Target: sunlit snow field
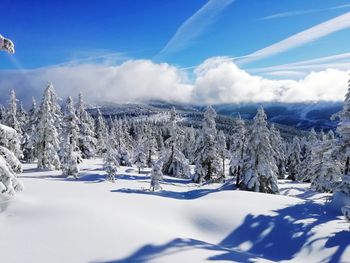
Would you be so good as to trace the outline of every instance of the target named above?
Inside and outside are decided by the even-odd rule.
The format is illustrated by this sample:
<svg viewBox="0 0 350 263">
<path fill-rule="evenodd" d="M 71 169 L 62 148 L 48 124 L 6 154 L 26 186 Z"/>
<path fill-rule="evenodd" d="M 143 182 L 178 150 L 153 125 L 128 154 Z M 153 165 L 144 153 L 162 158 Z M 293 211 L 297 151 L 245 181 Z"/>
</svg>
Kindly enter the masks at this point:
<svg viewBox="0 0 350 263">
<path fill-rule="evenodd" d="M 205 185 L 200 187 L 188 180 L 165 177 L 160 192 L 148 192 L 150 180 L 147 170 L 137 175 L 137 168 L 121 167 L 115 184 L 105 181 L 105 173 L 102 169 L 102 160 L 84 160 L 79 180 L 62 178 L 59 171 L 38 171 L 35 164 L 24 164 L 24 171 L 21 177 L 26 189 L 10 201 L 0 200 L 0 251 L 7 251 L 1 254 L 0 262 L 152 262 L 201 262 L 206 261 L 233 262 L 350 262 L 350 238 L 349 225 L 340 214 L 333 212 L 327 203 L 330 195 L 317 193 L 309 190 L 309 185 L 284 181 L 280 182 L 280 195 L 273 195 L 234 190 L 231 183 Z"/>
</svg>

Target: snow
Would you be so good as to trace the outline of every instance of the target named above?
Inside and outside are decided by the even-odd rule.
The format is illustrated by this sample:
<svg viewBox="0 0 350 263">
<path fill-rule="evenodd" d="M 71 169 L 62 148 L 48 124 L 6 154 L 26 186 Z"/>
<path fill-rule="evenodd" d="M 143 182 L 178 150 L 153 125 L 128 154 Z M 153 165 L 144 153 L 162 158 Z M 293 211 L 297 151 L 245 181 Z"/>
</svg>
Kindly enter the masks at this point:
<svg viewBox="0 0 350 263">
<path fill-rule="evenodd" d="M 349 226 L 342 216 L 334 213 L 325 206 L 330 194 L 316 193 L 309 189 L 309 184 L 279 181 L 280 195 L 275 195 L 234 190 L 227 184 L 207 184 L 200 187 L 186 179 L 176 179 L 165 176 L 161 186 L 163 190 L 155 192 L 146 191 L 150 184 L 149 169 L 138 175 L 137 168 L 121 167 L 115 184 L 106 181 L 101 159 L 85 160 L 81 167 L 81 177 L 77 180 L 61 176 L 59 171 L 38 171 L 35 164 L 24 164 L 21 179 L 26 187 L 24 192 L 17 194 L 16 198 L 9 200 L 0 200 L 0 237 L 1 262 L 107 262 L 203 262 L 207 261 L 234 262 L 346 262 L 350 257 L 350 237 Z"/>
</svg>

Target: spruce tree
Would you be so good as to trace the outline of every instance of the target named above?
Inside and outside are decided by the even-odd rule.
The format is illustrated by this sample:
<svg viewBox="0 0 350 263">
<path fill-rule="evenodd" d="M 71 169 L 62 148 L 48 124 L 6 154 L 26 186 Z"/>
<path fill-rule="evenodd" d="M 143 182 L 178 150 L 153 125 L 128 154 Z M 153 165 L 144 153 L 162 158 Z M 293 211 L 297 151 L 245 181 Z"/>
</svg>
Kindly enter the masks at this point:
<svg viewBox="0 0 350 263">
<path fill-rule="evenodd" d="M 45 90 L 43 96 L 38 114 L 38 118 L 36 130 L 36 143 L 37 147 L 38 169 L 60 169 L 60 163 L 58 155 L 59 145 L 59 137 L 55 123 L 59 118 L 56 114 L 55 110 L 54 101 L 52 98 L 54 91 L 52 84 L 49 84 Z"/>
<path fill-rule="evenodd" d="M 198 142 L 196 149 L 196 153 L 197 157 L 196 159 L 195 174 L 193 179 L 195 183 L 200 183 L 204 181 L 217 181 L 223 179 L 223 175 L 222 171 L 221 160 L 217 147 L 217 133 L 215 119 L 217 115 L 214 109 L 210 105 L 205 112 L 204 117 L 202 129 Z"/>
<path fill-rule="evenodd" d="M 106 140 L 108 136 L 108 131 L 106 125 L 105 120 L 101 113 L 100 109 L 98 107 L 97 111 L 96 126 L 95 125 L 96 133 L 95 131 L 96 137 L 97 151 L 97 155 L 101 157 L 102 156 L 103 156 L 107 149 Z"/>
<path fill-rule="evenodd" d="M 190 178 L 190 169 L 188 161 L 183 154 L 179 148 L 179 143 L 183 138 L 183 131 L 178 127 L 176 117 L 176 112 L 174 108 L 170 111 L 170 119 L 168 125 L 168 129 L 170 133 L 170 137 L 165 141 L 166 148 L 162 154 L 163 165 L 162 170 L 163 174 L 171 175 L 175 177 Z"/>
<path fill-rule="evenodd" d="M 76 108 L 76 115 L 79 120 L 79 125 L 78 123 L 79 128 L 78 139 L 78 146 L 80 150 L 82 158 L 87 159 L 89 159 L 95 156 L 96 152 L 96 147 L 95 128 L 94 121 L 90 114 L 85 110 L 85 105 L 82 94 L 80 93 L 79 92 L 78 102 Z"/>
<path fill-rule="evenodd" d="M 241 181 L 241 175 L 243 167 L 243 162 L 245 158 L 245 154 L 246 134 L 246 129 L 244 121 L 242 120 L 240 116 L 238 116 L 240 117 L 236 120 L 234 129 L 234 133 L 231 140 L 230 151 L 230 174 L 236 176 L 236 186 L 238 187 Z"/>
<path fill-rule="evenodd" d="M 247 158 L 245 159 L 242 177 L 242 181 L 240 184 L 240 189 L 273 194 L 278 193 L 277 176 L 278 169 L 276 165 L 276 161 L 274 157 L 274 150 L 271 145 L 270 138 L 270 132 L 267 126 L 266 115 L 262 107 L 260 107 L 254 119 L 254 121 L 249 133 L 248 133 L 246 149 Z"/>
<path fill-rule="evenodd" d="M 60 155 L 61 167 L 63 175 L 67 176 L 72 176 L 78 179 L 79 169 L 78 165 L 81 161 L 80 151 L 77 145 L 78 143 L 79 121 L 75 114 L 75 110 L 72 98 L 69 96 L 66 101 L 66 104 L 64 112 L 62 131 L 62 139 Z"/>
</svg>

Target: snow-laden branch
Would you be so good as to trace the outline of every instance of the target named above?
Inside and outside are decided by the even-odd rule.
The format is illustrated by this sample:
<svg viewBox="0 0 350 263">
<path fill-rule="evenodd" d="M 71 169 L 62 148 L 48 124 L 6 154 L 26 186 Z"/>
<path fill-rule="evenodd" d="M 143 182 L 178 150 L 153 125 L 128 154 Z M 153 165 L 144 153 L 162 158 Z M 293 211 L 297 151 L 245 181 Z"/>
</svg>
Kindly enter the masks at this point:
<svg viewBox="0 0 350 263">
<path fill-rule="evenodd" d="M 15 53 L 14 44 L 11 40 L 4 37 L 0 34 L 0 51 L 6 51 L 11 54 L 14 54 Z"/>
</svg>

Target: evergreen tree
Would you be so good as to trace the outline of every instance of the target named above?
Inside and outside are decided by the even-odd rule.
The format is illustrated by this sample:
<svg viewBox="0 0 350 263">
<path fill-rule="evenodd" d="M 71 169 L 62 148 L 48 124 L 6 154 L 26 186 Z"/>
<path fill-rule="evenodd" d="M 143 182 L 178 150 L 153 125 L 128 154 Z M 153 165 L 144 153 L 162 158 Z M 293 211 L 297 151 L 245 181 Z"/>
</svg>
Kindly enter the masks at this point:
<svg viewBox="0 0 350 263">
<path fill-rule="evenodd" d="M 217 141 L 218 153 L 222 160 L 222 176 L 225 177 L 225 161 L 228 156 L 228 152 L 227 147 L 225 133 L 224 135 L 223 131 L 220 131 L 218 134 Z"/>
<path fill-rule="evenodd" d="M 270 138 L 270 132 L 267 126 L 266 115 L 262 107 L 260 107 L 254 119 L 254 122 L 248 135 L 247 140 L 246 153 L 247 151 L 247 157 L 244 163 L 242 182 L 240 184 L 240 189 L 273 194 L 278 193 L 277 176 L 278 169 L 276 165 L 276 161 L 274 157 L 274 150 L 271 145 Z"/>
<path fill-rule="evenodd" d="M 238 187 L 240 183 L 241 179 L 241 175 L 243 167 L 243 162 L 245 158 L 245 152 L 246 134 L 246 130 L 244 121 L 242 120 L 240 116 L 239 117 L 236 121 L 235 125 L 235 129 L 230 148 L 230 173 L 235 176 L 236 176 L 236 186 Z"/>
<path fill-rule="evenodd" d="M 296 178 L 298 181 L 305 182 L 310 182 L 311 179 L 314 173 L 314 169 L 313 169 L 311 164 L 316 162 L 315 158 L 316 158 L 315 150 L 317 149 L 313 148 L 318 144 L 319 141 L 317 137 L 317 134 L 313 128 L 312 128 L 310 132 L 307 140 L 304 146 L 304 157 L 299 167 L 299 171 Z"/>
<path fill-rule="evenodd" d="M 157 146 L 157 142 L 152 129 L 149 124 L 146 126 L 146 130 L 145 132 L 143 145 L 144 145 L 145 152 L 147 156 L 147 165 L 148 167 L 152 167 L 153 163 L 153 159 L 152 158 L 155 153 L 156 155 Z"/>
<path fill-rule="evenodd" d="M 90 114 L 85 110 L 85 104 L 83 100 L 83 97 L 81 93 L 79 93 L 78 104 L 77 102 L 76 111 L 76 115 L 79 120 L 78 146 L 80 150 L 82 158 L 89 159 L 95 156 L 96 152 L 96 144 L 94 121 Z"/>
<path fill-rule="evenodd" d="M 96 133 L 97 154 L 99 156 L 103 156 L 107 149 L 106 140 L 107 137 L 108 139 L 108 132 L 105 121 L 103 117 L 99 108 L 98 107 L 97 112 L 96 127 L 95 125 L 96 130 L 95 135 Z"/>
<path fill-rule="evenodd" d="M 322 192 L 333 192 L 337 185 L 340 180 L 340 176 L 341 172 L 340 167 L 340 163 L 336 159 L 334 153 L 334 145 L 335 141 L 333 132 L 331 130 L 328 136 L 324 135 L 322 140 L 314 147 L 314 151 L 315 157 L 310 165 L 314 172 L 311 178 L 311 187 L 317 191 Z"/>
<path fill-rule="evenodd" d="M 0 124 L 0 196 L 2 195 L 9 196 L 13 196 L 15 193 L 23 190 L 23 185 L 17 176 L 17 173 L 20 173 L 22 170 L 21 164 L 17 158 L 14 153 L 9 150 L 9 146 L 13 147 L 13 142 L 17 143 L 17 148 L 19 148 L 19 142 L 13 139 L 18 137 L 17 132 L 13 129 L 7 126 Z"/>
<path fill-rule="evenodd" d="M 10 95 L 9 103 L 6 115 L 6 119 L 5 124 L 10 127 L 16 130 L 18 134 L 22 135 L 22 132 L 20 124 L 17 118 L 17 100 L 16 95 L 14 90 L 11 90 Z"/>
<path fill-rule="evenodd" d="M 38 118 L 36 130 L 36 138 L 38 165 L 38 169 L 60 169 L 60 163 L 58 155 L 59 145 L 59 138 L 55 122 L 59 118 L 56 114 L 55 109 L 53 102 L 52 96 L 54 93 L 54 89 L 51 83 L 46 89 L 45 89 L 38 114 Z"/>
<path fill-rule="evenodd" d="M 79 121 L 75 114 L 75 110 L 72 98 L 68 96 L 66 103 L 63 120 L 63 124 L 62 139 L 60 155 L 61 167 L 63 175 L 68 176 L 72 176 L 78 179 L 79 169 L 78 165 L 81 161 L 80 151 L 77 145 L 78 141 L 79 126 Z"/>
<path fill-rule="evenodd" d="M 162 166 L 164 165 L 160 162 L 162 161 L 157 161 L 153 166 L 152 168 L 151 175 L 150 189 L 153 191 L 156 191 L 161 189 L 160 183 L 163 179 Z"/>
<path fill-rule="evenodd" d="M 221 159 L 218 152 L 216 139 L 217 137 L 216 122 L 215 124 L 216 112 L 210 105 L 204 114 L 204 118 L 203 122 L 202 131 L 200 135 L 196 151 L 197 156 L 196 161 L 195 174 L 193 180 L 197 183 L 201 183 L 203 180 L 208 181 L 217 180 L 221 180 L 223 174 L 222 172 Z"/>
<path fill-rule="evenodd" d="M 106 171 L 107 175 L 107 180 L 111 181 L 111 182 L 115 183 L 115 177 L 117 173 L 119 165 L 118 158 L 119 160 L 118 153 L 115 147 L 116 143 L 113 137 L 114 136 L 109 135 L 108 140 L 106 152 L 104 155 L 104 170 Z"/>
<path fill-rule="evenodd" d="M 147 157 L 145 153 L 144 148 L 141 141 L 135 149 L 133 158 L 132 163 L 136 165 L 138 169 L 138 173 L 140 174 L 142 168 L 145 168 L 147 165 Z"/>
<path fill-rule="evenodd" d="M 289 145 L 288 162 L 288 179 L 295 181 L 296 179 L 300 177 L 299 173 L 301 160 L 302 160 L 301 148 L 300 144 L 300 140 L 299 138 L 295 136 L 290 146 Z"/>
<path fill-rule="evenodd" d="M 276 164 L 278 168 L 278 178 L 283 179 L 285 178 L 286 170 L 285 171 L 286 161 L 286 151 L 285 144 L 280 134 L 279 130 L 276 129 L 274 124 L 272 124 L 270 130 L 270 138 L 271 146 L 274 151 L 274 157 L 276 161 Z"/>
<path fill-rule="evenodd" d="M 166 148 L 162 155 L 163 165 L 162 170 L 163 174 L 167 174 L 175 177 L 179 177 L 190 178 L 190 168 L 187 160 L 179 148 L 179 142 L 182 141 L 183 131 L 178 127 L 176 119 L 176 112 L 174 107 L 170 114 L 170 119 L 168 124 L 169 126 L 168 128 L 170 133 L 170 137 L 165 141 Z"/>
<path fill-rule="evenodd" d="M 36 128 L 38 120 L 37 116 L 38 112 L 36 102 L 34 98 L 32 98 L 32 106 L 28 113 L 28 120 L 25 126 L 24 125 L 23 144 L 23 150 L 24 160 L 28 162 L 33 162 L 35 159 L 37 155 L 37 151 L 36 138 L 37 140 Z"/>
</svg>

